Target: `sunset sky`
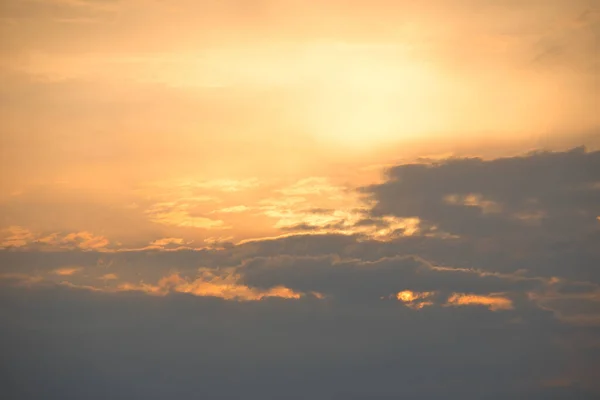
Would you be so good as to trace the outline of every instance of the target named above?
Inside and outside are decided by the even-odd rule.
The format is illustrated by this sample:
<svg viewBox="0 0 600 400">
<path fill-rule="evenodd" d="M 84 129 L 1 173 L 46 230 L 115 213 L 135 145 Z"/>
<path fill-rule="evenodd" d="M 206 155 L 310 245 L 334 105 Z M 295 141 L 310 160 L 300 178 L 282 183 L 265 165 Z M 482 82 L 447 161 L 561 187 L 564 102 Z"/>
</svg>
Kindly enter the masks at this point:
<svg viewBox="0 0 600 400">
<path fill-rule="evenodd" d="M 0 1 L 0 397 L 10 399 L 351 399 L 593 399 L 600 394 L 600 2 L 593 0 L 21 0 Z"/>
</svg>

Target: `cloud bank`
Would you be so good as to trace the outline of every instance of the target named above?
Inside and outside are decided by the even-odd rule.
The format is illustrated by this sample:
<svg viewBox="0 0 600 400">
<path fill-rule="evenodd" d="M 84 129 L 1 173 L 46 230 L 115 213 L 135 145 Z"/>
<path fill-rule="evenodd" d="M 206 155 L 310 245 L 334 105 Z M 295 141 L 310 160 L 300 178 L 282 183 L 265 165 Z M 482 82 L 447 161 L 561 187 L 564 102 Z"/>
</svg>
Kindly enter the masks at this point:
<svg viewBox="0 0 600 400">
<path fill-rule="evenodd" d="M 163 238 L 137 250 L 104 245 L 105 238 L 86 232 L 56 235 L 42 241 L 24 228 L 11 227 L 0 252 L 0 318 L 6 330 L 2 346 L 2 391 L 10 398 L 163 398 L 167 397 L 332 399 L 465 398 L 591 399 L 600 393 L 597 383 L 600 354 L 600 255 L 597 245 L 600 234 L 600 152 L 579 148 L 558 152 L 537 152 L 499 159 L 455 158 L 390 166 L 384 181 L 359 188 L 365 206 L 344 223 L 348 232 L 309 232 L 312 228 L 296 229 L 281 237 L 197 248 L 177 237 Z M 403 226 L 377 237 L 348 227 L 370 225 L 383 227 L 408 217 L 416 221 L 409 233 Z M 306 209 L 306 215 L 339 215 L 334 208 Z"/>
</svg>

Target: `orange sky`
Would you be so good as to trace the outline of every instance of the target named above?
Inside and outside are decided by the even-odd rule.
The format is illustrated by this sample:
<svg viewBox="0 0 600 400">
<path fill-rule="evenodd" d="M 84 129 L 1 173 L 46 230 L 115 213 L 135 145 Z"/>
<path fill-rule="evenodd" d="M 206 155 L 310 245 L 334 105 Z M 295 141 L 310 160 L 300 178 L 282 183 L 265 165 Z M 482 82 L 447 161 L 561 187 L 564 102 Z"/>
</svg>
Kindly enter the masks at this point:
<svg viewBox="0 0 600 400">
<path fill-rule="evenodd" d="M 527 2 L 437 1 L 420 4 L 410 1 L 337 1 L 261 0 L 250 5 L 244 1 L 36 0 L 6 0 L 0 9 L 0 83 L 2 132 L 0 197 L 4 205 L 2 229 L 25 229 L 36 237 L 87 232 L 115 244 L 137 246 L 172 237 L 188 242 L 216 238 L 239 240 L 284 233 L 280 228 L 307 220 L 306 209 L 325 207 L 339 208 L 340 218 L 362 205 L 350 189 L 379 178 L 383 167 L 400 160 L 455 154 L 494 156 L 534 149 L 598 144 L 592 133 L 600 124 L 599 113 L 593 112 L 598 100 L 598 61 L 594 30 L 600 19 L 593 1 L 533 1 Z"/>
<path fill-rule="evenodd" d="M 502 398 L 600 398 L 600 86 L 600 1 L 589 0 L 0 0 L 0 327 L 0 399 L 195 398 L 245 399 Z"/>
</svg>

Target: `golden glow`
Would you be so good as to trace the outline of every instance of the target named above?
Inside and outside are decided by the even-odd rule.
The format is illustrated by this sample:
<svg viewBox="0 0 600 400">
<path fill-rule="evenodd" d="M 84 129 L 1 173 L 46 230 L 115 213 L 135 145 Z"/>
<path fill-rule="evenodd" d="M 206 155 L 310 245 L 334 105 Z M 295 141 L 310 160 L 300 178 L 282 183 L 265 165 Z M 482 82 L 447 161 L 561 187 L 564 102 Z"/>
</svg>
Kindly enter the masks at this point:
<svg viewBox="0 0 600 400">
<path fill-rule="evenodd" d="M 225 228 L 222 220 L 215 220 L 205 217 L 191 215 L 189 210 L 191 206 L 189 203 L 169 202 L 154 205 L 147 212 L 151 221 L 161 224 L 185 227 L 191 227 L 207 229 L 214 228 Z"/>
<path fill-rule="evenodd" d="M 386 57 L 379 49 L 368 51 L 350 46 L 341 47 L 334 45 L 314 55 L 314 62 L 322 66 L 319 76 L 319 86 L 315 91 L 307 117 L 309 128 L 318 139 L 340 146 L 362 147 L 382 144 L 415 137 L 426 132 L 432 132 L 436 130 L 437 121 L 425 112 L 428 99 L 435 91 L 440 79 L 425 66 L 409 60 Z M 394 51 L 403 49 L 389 49 L 392 55 Z"/>
<path fill-rule="evenodd" d="M 41 250 L 68 250 L 73 249 L 101 251 L 111 243 L 107 238 L 101 235 L 97 235 L 89 231 L 73 232 L 65 234 L 61 233 L 42 234 L 39 232 L 34 232 L 26 228 L 19 226 L 12 226 L 5 230 L 5 237 L 0 240 L 0 248 L 20 248 L 25 249 L 31 246 L 35 246 Z"/>
<path fill-rule="evenodd" d="M 465 196 L 456 195 L 456 194 L 446 196 L 444 199 L 448 204 L 461 205 L 468 206 L 477 207 L 481 209 L 483 213 L 488 214 L 493 213 L 497 213 L 502 211 L 502 206 L 494 201 L 483 199 L 480 194 L 474 194 L 472 193 Z"/>
<path fill-rule="evenodd" d="M 118 290 L 123 291 L 141 291 L 153 295 L 165 295 L 171 292 L 189 293 L 198 296 L 206 296 L 223 298 L 227 300 L 248 301 L 255 301 L 270 297 L 276 297 L 290 299 L 298 299 L 303 295 L 283 286 L 278 286 L 263 290 L 256 288 L 252 288 L 238 283 L 239 277 L 230 271 L 222 271 L 220 275 L 213 271 L 207 269 L 202 271 L 201 277 L 190 281 L 183 278 L 176 274 L 161 278 L 156 285 L 141 283 L 136 284 L 130 283 L 118 284 Z"/>
<path fill-rule="evenodd" d="M 0 12 L 0 103 L 0 162 L 1 250 L 6 251 L 74 251 L 99 252 L 213 250 L 264 239 L 317 234 L 352 235 L 387 242 L 421 234 L 443 240 L 459 237 L 415 218 L 371 217 L 371 205 L 356 189 L 382 180 L 384 168 L 421 157 L 468 155 L 494 156 L 521 153 L 532 148 L 563 148 L 580 144 L 599 145 L 581 134 L 599 131 L 600 114 L 597 109 L 597 72 L 589 55 L 597 53 L 598 12 L 589 12 L 584 18 L 573 2 L 515 2 L 510 6 L 483 1 L 474 15 L 472 2 L 430 1 L 321 1 L 277 0 L 248 6 L 249 1 L 187 1 L 185 7 L 166 1 L 4 0 Z M 159 295 L 174 291 L 239 300 L 256 300 L 270 296 L 292 298 L 306 295 L 283 287 L 260 289 L 245 286 L 233 272 L 187 279 L 175 274 L 149 284 L 119 271 L 102 270 L 92 279 L 106 290 L 137 290 Z M 508 213 L 511 207 L 477 193 L 454 194 L 444 198 L 447 203 L 478 208 L 483 213 Z M 511 307 L 509 298 L 454 294 L 448 305 L 480 304 L 495 310 Z M 411 308 L 431 305 L 433 293 L 406 290 L 393 296 Z M 43 276 L 80 285 L 92 267 L 81 273 L 68 266 Z M 532 205 L 528 212 L 511 215 L 526 224 L 540 224 L 546 216 Z M 565 49 L 557 52 L 545 47 L 554 40 Z"/>
<path fill-rule="evenodd" d="M 3 236 L 0 242 L 0 248 L 9 248 L 11 247 L 16 248 L 26 246 L 34 237 L 33 233 L 29 230 L 20 226 L 10 226 L 2 230 Z"/>
<path fill-rule="evenodd" d="M 415 292 L 408 290 L 404 290 L 396 294 L 396 298 L 400 301 L 404 303 L 407 307 L 415 309 L 420 309 L 424 307 L 433 305 L 433 302 L 424 300 L 431 297 L 434 295 L 434 292 Z"/>
<path fill-rule="evenodd" d="M 54 271 L 53 272 L 54 274 L 62 276 L 70 276 L 82 270 L 82 268 L 78 267 L 64 267 L 66 268 L 61 268 Z"/>
<path fill-rule="evenodd" d="M 513 308 L 512 302 L 510 299 L 497 295 L 486 296 L 469 294 L 459 293 L 455 293 L 447 300 L 447 305 L 456 306 L 481 305 L 488 307 L 491 311 L 508 310 Z"/>
<path fill-rule="evenodd" d="M 168 2 L 101 2 L 60 1 L 62 7 L 48 8 L 48 1 L 30 1 L 15 8 L 10 5 L 1 9 L 0 27 L 8 45 L 0 47 L 0 78 L 3 98 L 18 99 L 0 111 L 3 123 L 1 169 L 0 198 L 20 209 L 0 227 L 0 248 L 41 247 L 91 249 L 163 247 L 162 238 L 179 238 L 187 245 L 215 237 L 231 237 L 233 242 L 287 234 L 300 224 L 314 233 L 362 233 L 385 241 L 394 235 L 418 234 L 418 222 L 405 220 L 368 227 L 354 227 L 365 207 L 352 189 L 375 181 L 384 166 L 421 156 L 483 153 L 509 151 L 582 143 L 576 133 L 598 131 L 600 114 L 588 111 L 597 103 L 594 73 L 588 61 L 596 46 L 592 28 L 599 18 L 592 12 L 583 21 L 568 2 L 554 7 L 523 1 L 517 14 L 511 7 L 484 7 L 475 19 L 470 5 L 437 0 L 432 3 L 360 1 L 324 3 L 283 0 L 263 4 L 251 13 L 243 2 L 191 2 L 183 9 Z M 570 51 L 539 60 L 538 37 L 551 30 Z M 474 194 L 448 199 L 489 213 L 502 211 L 502 205 Z M 532 224 L 540 220 L 535 215 L 516 215 Z M 311 213 L 314 208 L 331 209 L 329 213 Z M 90 15 L 81 18 L 82 6 Z"/>
<path fill-rule="evenodd" d="M 493 294 L 487 296 L 461 293 L 453 293 L 448 299 L 445 306 L 458 306 L 481 305 L 488 307 L 491 311 L 506 310 L 512 309 L 513 305 L 511 300 L 501 295 Z M 409 290 L 404 290 L 395 295 L 396 299 L 402 302 L 408 307 L 415 309 L 420 309 L 426 306 L 430 306 L 435 304 L 430 300 L 436 292 L 417 292 Z"/>
</svg>

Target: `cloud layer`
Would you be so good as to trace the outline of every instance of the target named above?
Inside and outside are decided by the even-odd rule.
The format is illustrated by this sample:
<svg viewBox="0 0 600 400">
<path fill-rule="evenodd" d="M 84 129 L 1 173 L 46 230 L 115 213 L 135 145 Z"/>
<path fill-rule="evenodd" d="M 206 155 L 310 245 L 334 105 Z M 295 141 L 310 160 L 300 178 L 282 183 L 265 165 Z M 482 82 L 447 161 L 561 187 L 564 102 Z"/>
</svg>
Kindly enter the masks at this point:
<svg viewBox="0 0 600 400">
<path fill-rule="evenodd" d="M 178 238 L 163 238 L 141 248 L 122 248 L 88 232 L 54 235 L 40 238 L 24 228 L 11 227 L 0 252 L 1 320 L 7 330 L 2 350 L 3 392 L 14 398 L 105 398 L 203 396 L 214 398 L 317 398 L 321 399 L 468 398 L 592 399 L 600 392 L 597 382 L 600 328 L 600 254 L 595 244 L 600 236 L 599 204 L 600 153 L 578 148 L 560 152 L 538 152 L 500 159 L 456 158 L 397 165 L 388 169 L 385 181 L 358 189 L 364 205 L 346 217 L 329 208 L 312 208 L 303 215 L 336 215 L 345 231 L 307 226 L 293 228 L 284 236 L 238 243 L 218 242 L 199 248 Z M 287 187 L 289 197 L 336 190 L 313 178 Z M 404 225 L 389 230 L 390 224 L 407 219 L 416 221 L 409 232 Z M 386 235 L 372 235 L 362 227 L 388 228 Z"/>
<path fill-rule="evenodd" d="M 162 399 L 166 398 L 359 400 L 364 399 L 600 399 L 600 116 L 598 104 L 600 9 L 596 0 L 430 0 L 218 0 L 2 0 L 0 6 L 0 316 L 0 399 Z"/>
</svg>

